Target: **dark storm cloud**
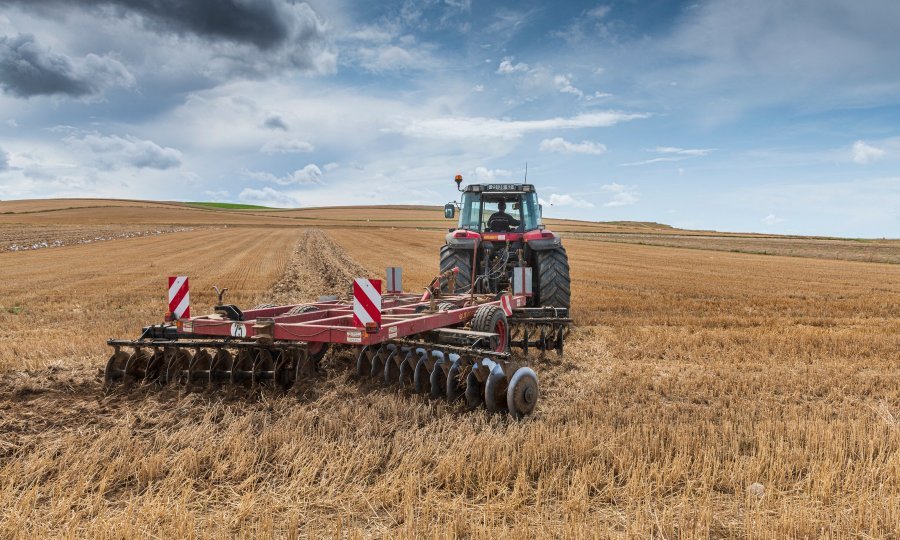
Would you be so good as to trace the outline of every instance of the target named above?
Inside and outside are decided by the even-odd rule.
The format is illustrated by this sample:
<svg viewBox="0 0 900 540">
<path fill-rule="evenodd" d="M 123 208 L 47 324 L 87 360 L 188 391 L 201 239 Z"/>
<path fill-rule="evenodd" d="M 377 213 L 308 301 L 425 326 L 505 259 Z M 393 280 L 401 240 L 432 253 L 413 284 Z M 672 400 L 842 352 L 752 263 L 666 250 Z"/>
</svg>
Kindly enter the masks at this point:
<svg viewBox="0 0 900 540">
<path fill-rule="evenodd" d="M 24 9 L 45 11 L 44 7 L 83 8 L 93 8 L 100 11 L 111 10 L 117 15 L 135 14 L 141 17 L 150 28 L 160 32 L 196 35 L 211 40 L 223 40 L 253 45 L 261 49 L 269 49 L 299 38 L 303 41 L 316 37 L 320 27 L 313 11 L 304 4 L 289 3 L 285 0 L 11 0 Z"/>
<path fill-rule="evenodd" d="M 111 58 L 91 54 L 76 62 L 64 55 L 55 53 L 39 45 L 33 35 L 22 34 L 14 37 L 0 36 L 0 87 L 7 93 L 20 97 L 27 97 L 43 95 L 65 95 L 73 97 L 82 97 L 95 94 L 107 87 L 117 85 L 127 85 L 134 81 L 132 76 L 122 64 Z"/>
<path fill-rule="evenodd" d="M 272 115 L 265 120 L 264 125 L 267 128 L 275 130 L 276 129 L 286 131 L 290 130 L 285 121 L 278 115 Z"/>
</svg>

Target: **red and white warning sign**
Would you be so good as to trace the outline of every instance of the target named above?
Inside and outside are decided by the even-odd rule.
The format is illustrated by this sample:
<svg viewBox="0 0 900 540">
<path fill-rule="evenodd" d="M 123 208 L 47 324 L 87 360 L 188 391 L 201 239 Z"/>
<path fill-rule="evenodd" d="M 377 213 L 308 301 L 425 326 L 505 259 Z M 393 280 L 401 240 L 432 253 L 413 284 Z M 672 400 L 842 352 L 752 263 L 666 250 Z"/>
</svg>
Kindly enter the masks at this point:
<svg viewBox="0 0 900 540">
<path fill-rule="evenodd" d="M 172 319 L 177 320 L 189 318 L 190 316 L 189 282 L 187 276 L 174 276 L 168 278 L 168 310 L 171 315 Z"/>
<path fill-rule="evenodd" d="M 511 316 L 513 312 L 512 303 L 512 296 L 504 294 L 500 300 L 501 306 L 503 310 L 507 317 Z"/>
<path fill-rule="evenodd" d="M 353 285 L 353 321 L 355 326 L 362 327 L 373 324 L 376 326 L 381 326 L 381 308 L 382 304 L 381 287 L 381 280 L 368 279 L 364 278 L 355 278 Z"/>
</svg>

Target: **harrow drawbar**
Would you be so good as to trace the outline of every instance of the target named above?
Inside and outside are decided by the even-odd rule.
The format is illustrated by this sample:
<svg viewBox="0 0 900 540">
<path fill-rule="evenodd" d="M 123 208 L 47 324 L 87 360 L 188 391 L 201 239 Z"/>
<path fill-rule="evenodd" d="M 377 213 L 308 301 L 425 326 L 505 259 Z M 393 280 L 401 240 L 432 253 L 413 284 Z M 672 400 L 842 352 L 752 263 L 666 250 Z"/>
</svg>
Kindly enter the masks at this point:
<svg viewBox="0 0 900 540">
<path fill-rule="evenodd" d="M 471 409 L 483 406 L 491 412 L 507 411 L 518 419 L 533 412 L 539 396 L 537 373 L 526 365 L 529 350 L 556 350 L 560 355 L 571 323 L 566 309 L 526 307 L 527 295 L 444 295 L 433 289 L 425 297 L 407 293 L 392 293 L 384 296 L 378 324 L 359 327 L 354 304 L 325 299 L 318 303 L 290 306 L 262 306 L 245 312 L 232 305 L 217 305 L 215 314 L 182 319 L 177 322 L 146 327 L 138 340 L 112 339 L 107 342 L 114 350 L 105 367 L 105 385 L 181 385 L 194 389 L 234 386 L 248 388 L 271 387 L 287 391 L 301 391 L 321 370 L 320 362 L 331 347 L 351 352 L 358 377 L 372 377 L 436 399 L 458 402 Z M 511 353 L 511 348 L 525 354 Z"/>
</svg>

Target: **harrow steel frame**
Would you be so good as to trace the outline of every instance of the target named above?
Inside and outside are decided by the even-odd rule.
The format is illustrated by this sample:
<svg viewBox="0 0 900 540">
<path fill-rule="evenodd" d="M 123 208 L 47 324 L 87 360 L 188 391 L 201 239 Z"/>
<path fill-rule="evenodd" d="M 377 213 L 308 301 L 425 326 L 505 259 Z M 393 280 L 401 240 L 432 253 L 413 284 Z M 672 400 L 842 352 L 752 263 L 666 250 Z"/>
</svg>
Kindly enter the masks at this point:
<svg viewBox="0 0 900 540">
<path fill-rule="evenodd" d="M 450 401 L 463 400 L 471 408 L 484 404 L 489 411 L 508 411 L 517 419 L 532 412 L 538 398 L 537 375 L 523 363 L 530 349 L 563 351 L 563 342 L 571 323 L 566 308 L 526 308 L 526 295 L 510 295 L 507 303 L 513 313 L 507 318 L 499 295 L 442 295 L 430 298 L 408 293 L 390 293 L 383 296 L 380 327 L 367 329 L 353 326 L 353 304 L 334 300 L 247 310 L 237 321 L 230 310 L 145 328 L 141 338 L 135 340 L 109 339 L 114 351 L 107 363 L 105 378 L 107 385 L 136 382 L 216 386 L 226 383 L 250 387 L 263 383 L 296 391 L 302 388 L 301 381 L 316 374 L 322 357 L 330 346 L 354 349 L 358 376 L 372 376 Z M 468 328 L 489 319 L 495 328 Z M 523 350 L 524 356 L 516 358 L 509 351 L 510 346 Z"/>
</svg>

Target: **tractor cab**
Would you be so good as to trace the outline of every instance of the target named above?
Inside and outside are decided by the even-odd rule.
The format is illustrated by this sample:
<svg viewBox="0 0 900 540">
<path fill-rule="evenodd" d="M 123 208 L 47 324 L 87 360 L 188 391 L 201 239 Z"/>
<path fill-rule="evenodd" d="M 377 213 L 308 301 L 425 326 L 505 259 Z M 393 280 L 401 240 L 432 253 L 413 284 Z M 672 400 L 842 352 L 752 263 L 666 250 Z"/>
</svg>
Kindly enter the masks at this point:
<svg viewBox="0 0 900 540">
<path fill-rule="evenodd" d="M 534 186 L 529 184 L 479 184 L 466 186 L 463 191 L 459 208 L 460 212 L 457 229 L 481 233 L 524 233 L 542 228 L 541 221 L 541 209 Z M 453 202 L 445 206 L 445 217 L 453 218 L 457 207 Z"/>
</svg>

